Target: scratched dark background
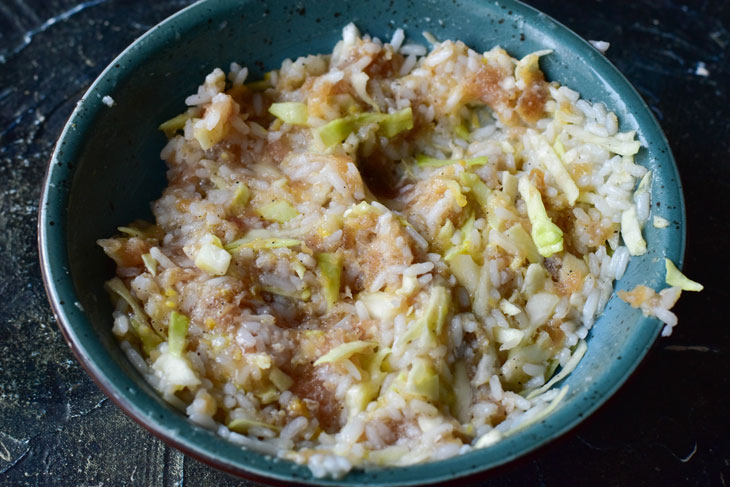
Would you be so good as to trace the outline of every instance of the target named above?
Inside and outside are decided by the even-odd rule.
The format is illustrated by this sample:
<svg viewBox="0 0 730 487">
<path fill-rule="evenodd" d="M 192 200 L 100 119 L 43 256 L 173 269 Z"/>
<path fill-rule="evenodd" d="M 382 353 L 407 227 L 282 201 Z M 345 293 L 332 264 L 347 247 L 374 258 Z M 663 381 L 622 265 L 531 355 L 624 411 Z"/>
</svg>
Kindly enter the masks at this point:
<svg viewBox="0 0 730 487">
<path fill-rule="evenodd" d="M 730 326 L 727 313 L 717 311 L 728 302 L 727 265 L 730 164 L 730 1 L 593 1 L 533 0 L 532 4 L 586 37 L 611 42 L 607 55 L 640 91 L 662 124 L 674 152 L 685 188 L 689 233 L 685 272 L 708 287 L 703 293 L 685 295 L 676 308 L 681 323 L 671 338 L 659 340 L 641 367 L 618 394 L 588 420 L 561 439 L 511 465 L 461 485 L 507 486 L 524 485 L 723 485 L 730 481 L 730 409 L 727 404 L 730 372 Z M 79 367 L 58 330 L 43 291 L 37 257 L 35 224 L 40 185 L 51 149 L 75 103 L 110 60 L 150 27 L 190 2 L 178 0 L 98 0 L 81 3 L 70 0 L 0 0 L 0 485 L 110 486 L 114 485 L 205 486 L 250 485 L 205 466 L 156 440 L 113 405 Z"/>
</svg>

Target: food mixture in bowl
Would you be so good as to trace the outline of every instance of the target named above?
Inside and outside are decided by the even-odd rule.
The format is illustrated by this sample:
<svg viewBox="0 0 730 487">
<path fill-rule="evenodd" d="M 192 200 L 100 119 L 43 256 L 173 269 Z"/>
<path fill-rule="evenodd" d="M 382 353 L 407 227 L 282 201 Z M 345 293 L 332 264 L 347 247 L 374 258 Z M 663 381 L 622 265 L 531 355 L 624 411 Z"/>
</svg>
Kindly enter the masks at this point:
<svg viewBox="0 0 730 487">
<path fill-rule="evenodd" d="M 123 235 L 98 242 L 117 265 L 117 276 L 106 284 L 116 301 L 113 330 L 131 361 L 168 402 L 185 411 L 191 420 L 245 447 L 307 464 L 316 476 L 340 475 L 357 466 L 398 466 L 445 458 L 489 445 L 547 416 L 567 393 L 567 387 L 551 387 L 573 369 L 586 350 L 585 336 L 611 296 L 631 257 L 647 251 L 640 229 L 649 218 L 651 174 L 633 158 L 642 149 L 633 132 L 619 132 L 618 119 L 602 105 L 581 100 L 577 92 L 545 79 L 538 65 L 544 50 L 517 60 L 498 47 L 479 55 L 461 42 L 429 40 L 433 49 L 405 42 L 400 28 L 389 43 L 361 35 L 351 23 L 331 54 L 288 60 L 260 81 L 247 82 L 247 69 L 233 63 L 228 74 L 217 68 L 185 102 L 189 109 L 160 126 L 170 140 L 161 153 L 168 165 L 168 186 L 152 207 L 156 223 L 136 222 L 118 229 Z M 647 287 L 626 294 L 625 298 L 673 327 L 677 319 L 669 310 L 681 291 L 678 285 L 658 294 Z"/>
</svg>

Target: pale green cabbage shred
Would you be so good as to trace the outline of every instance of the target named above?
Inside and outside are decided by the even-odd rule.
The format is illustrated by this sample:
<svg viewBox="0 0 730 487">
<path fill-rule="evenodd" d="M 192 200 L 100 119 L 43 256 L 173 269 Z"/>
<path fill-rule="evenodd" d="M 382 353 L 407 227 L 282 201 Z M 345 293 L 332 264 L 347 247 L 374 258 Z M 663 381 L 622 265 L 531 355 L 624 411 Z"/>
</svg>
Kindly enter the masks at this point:
<svg viewBox="0 0 730 487">
<path fill-rule="evenodd" d="M 685 276 L 682 272 L 678 270 L 675 264 L 669 259 L 665 257 L 665 262 L 666 276 L 665 280 L 668 285 L 678 287 L 685 291 L 691 291 L 698 292 L 703 290 L 704 286 L 697 282 L 691 280 Z"/>
<path fill-rule="evenodd" d="M 519 181 L 518 185 L 518 189 L 526 204 L 529 219 L 532 226 L 531 235 L 539 253 L 544 257 L 550 257 L 554 254 L 563 250 L 563 233 L 561 229 L 553 223 L 547 214 L 540 193 L 527 176 L 522 176 Z"/>
<path fill-rule="evenodd" d="M 308 112 L 306 104 L 297 102 L 283 102 L 281 103 L 273 103 L 269 108 L 269 112 L 284 122 L 296 125 L 307 125 Z"/>
</svg>

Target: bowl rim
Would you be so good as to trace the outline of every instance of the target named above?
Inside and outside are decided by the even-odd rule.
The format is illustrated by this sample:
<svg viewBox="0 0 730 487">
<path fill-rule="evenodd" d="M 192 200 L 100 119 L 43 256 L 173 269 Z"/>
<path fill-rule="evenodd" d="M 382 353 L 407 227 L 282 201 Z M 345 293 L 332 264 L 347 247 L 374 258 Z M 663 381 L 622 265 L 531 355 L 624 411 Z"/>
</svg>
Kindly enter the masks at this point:
<svg viewBox="0 0 730 487">
<path fill-rule="evenodd" d="M 340 485 L 343 481 L 349 485 L 372 485 L 368 483 L 348 482 L 348 478 L 337 480 L 299 477 L 290 473 L 282 474 L 271 469 L 254 468 L 231 459 L 222 460 L 218 455 L 195 444 L 175 429 L 163 427 L 152 417 L 154 413 L 141 410 L 120 385 L 108 378 L 85 345 L 89 338 L 80 336 L 75 329 L 73 315 L 83 311 L 77 301 L 73 303 L 78 309 L 70 309 L 61 296 L 61 286 L 71 290 L 69 295 L 76 296 L 75 288 L 70 276 L 64 216 L 66 206 L 51 197 L 60 196 L 60 201 L 67 203 L 70 187 L 58 189 L 51 181 L 64 175 L 71 178 L 75 169 L 60 165 L 58 161 L 62 147 L 79 117 L 110 73 L 113 67 L 158 34 L 158 30 L 208 5 L 208 0 L 200 0 L 174 13 L 151 28 L 122 51 L 98 76 L 86 91 L 69 117 L 52 151 L 43 180 L 37 220 L 39 259 L 46 294 L 61 332 L 77 359 L 92 379 L 113 402 L 138 424 L 169 445 L 201 461 L 230 474 L 271 485 L 300 485 L 304 480 L 313 485 Z M 587 407 L 582 407 L 580 416 L 563 410 L 554 411 L 549 418 L 560 419 L 558 426 L 525 446 L 515 448 L 512 452 L 486 464 L 475 464 L 457 472 L 444 468 L 440 474 L 434 470 L 425 478 L 414 471 L 464 460 L 462 455 L 439 461 L 392 469 L 374 469 L 370 472 L 403 472 L 398 482 L 376 475 L 377 485 L 428 485 L 483 473 L 504 465 L 541 447 L 568 432 L 597 410 L 621 387 L 643 360 L 655 341 L 661 329 L 658 320 L 641 316 L 638 324 L 650 331 L 642 333 L 645 340 L 630 360 L 624 360 L 618 374 L 608 374 L 591 386 L 601 391 Z M 599 64 L 594 70 L 606 72 L 613 79 L 612 84 L 627 92 L 635 112 L 641 112 L 647 118 L 644 124 L 637 121 L 637 125 L 655 131 L 653 138 L 664 151 L 663 157 L 676 184 L 678 198 L 677 205 L 681 218 L 678 247 L 674 260 L 681 269 L 686 247 L 686 213 L 682 186 L 673 154 L 665 135 L 650 108 L 628 79 L 599 51 L 572 30 L 546 14 L 518 0 L 501 0 L 500 4 L 507 6 L 526 19 L 538 18 L 552 24 L 576 45 L 576 50 L 598 54 L 591 59 Z M 196 429 L 185 417 L 181 419 Z M 228 442 L 219 436 L 217 441 Z"/>
</svg>

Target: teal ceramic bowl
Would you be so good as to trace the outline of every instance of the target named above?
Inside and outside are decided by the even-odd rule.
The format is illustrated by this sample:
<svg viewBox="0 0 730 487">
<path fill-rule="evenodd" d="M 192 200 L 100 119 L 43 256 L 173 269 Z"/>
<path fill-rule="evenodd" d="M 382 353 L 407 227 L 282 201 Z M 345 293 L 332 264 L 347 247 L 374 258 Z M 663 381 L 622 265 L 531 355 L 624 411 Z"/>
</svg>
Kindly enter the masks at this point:
<svg viewBox="0 0 730 487">
<path fill-rule="evenodd" d="M 565 27 L 536 10 L 515 1 L 433 0 L 422 2 L 375 0 L 368 2 L 314 2 L 305 4 L 296 0 L 258 1 L 219 0 L 197 3 L 157 25 L 122 53 L 95 81 L 73 113 L 60 138 L 51 159 L 40 203 L 39 240 L 42 267 L 48 295 L 63 333 L 82 365 L 112 400 L 141 425 L 175 447 L 214 466 L 237 475 L 280 484 L 351 485 L 421 485 L 441 482 L 485 471 L 519 457 L 568 431 L 607 400 L 635 369 L 657 336 L 662 325 L 613 298 L 588 338 L 588 351 L 579 366 L 564 382 L 571 387 L 565 400 L 549 417 L 491 447 L 443 461 L 403 468 L 355 470 L 342 480 L 313 479 L 308 468 L 248 451 L 188 422 L 185 417 L 162 401 L 128 362 L 111 333 L 111 305 L 102 285 L 113 269 L 94 241 L 115 233 L 116 227 L 137 218 L 151 218 L 149 202 L 159 197 L 165 183 L 165 168 L 158 155 L 166 139 L 156 128 L 159 123 L 182 111 L 184 99 L 214 67 L 236 61 L 250 67 L 253 80 L 288 57 L 330 51 L 346 23 L 353 20 L 361 30 L 387 40 L 397 27 L 403 27 L 410 39 L 419 39 L 425 29 L 441 39 L 459 39 L 481 52 L 499 43 L 516 58 L 543 48 L 555 51 L 540 61 L 547 76 L 580 91 L 584 98 L 603 102 L 620 117 L 621 130 L 636 130 L 645 147 L 636 159 L 654 172 L 652 201 L 673 224 L 662 230 L 647 225 L 648 254 L 632 259 L 618 289 L 629 289 L 640 283 L 659 289 L 664 281 L 664 256 L 680 264 L 684 253 L 685 218 L 679 178 L 668 144 L 650 110 L 629 83 L 598 51 Z M 107 94 L 116 101 L 111 108 L 101 102 Z"/>
</svg>

